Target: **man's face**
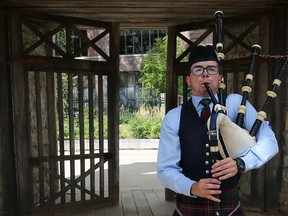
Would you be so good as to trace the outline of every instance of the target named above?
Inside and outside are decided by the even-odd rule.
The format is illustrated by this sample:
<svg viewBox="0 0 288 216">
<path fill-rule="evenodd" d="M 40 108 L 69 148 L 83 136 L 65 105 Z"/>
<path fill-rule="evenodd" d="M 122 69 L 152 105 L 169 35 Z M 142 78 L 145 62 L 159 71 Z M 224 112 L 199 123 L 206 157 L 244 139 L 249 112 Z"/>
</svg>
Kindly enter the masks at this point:
<svg viewBox="0 0 288 216">
<path fill-rule="evenodd" d="M 209 95 L 204 84 L 204 83 L 208 83 L 212 91 L 215 93 L 217 92 L 219 83 L 221 81 L 222 77 L 219 73 L 219 66 L 217 62 L 215 61 L 204 61 L 200 62 L 197 62 L 192 65 L 190 69 L 190 73 L 186 78 L 187 85 L 191 87 L 191 92 L 193 95 L 205 97 L 209 96 Z M 192 73 L 192 69 L 197 73 L 201 72 L 203 69 L 201 68 L 206 68 L 203 73 L 202 75 L 196 75 Z M 209 74 L 207 70 L 209 70 L 210 74 Z"/>
</svg>

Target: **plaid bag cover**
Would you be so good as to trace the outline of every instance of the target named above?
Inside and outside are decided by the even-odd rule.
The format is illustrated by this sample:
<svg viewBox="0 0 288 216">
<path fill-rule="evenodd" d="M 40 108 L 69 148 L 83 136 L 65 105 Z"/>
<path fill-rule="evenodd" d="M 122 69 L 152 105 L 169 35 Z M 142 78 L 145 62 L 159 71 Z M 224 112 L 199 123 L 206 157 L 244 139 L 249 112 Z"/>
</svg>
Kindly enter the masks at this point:
<svg viewBox="0 0 288 216">
<path fill-rule="evenodd" d="M 182 195 L 178 195 L 177 198 L 177 202 L 176 206 L 178 210 L 178 213 L 176 209 L 173 215 L 174 216 L 182 216 L 180 215 L 187 216 L 214 216 L 215 214 L 215 206 L 216 208 L 215 202 L 205 198 L 193 198 L 186 196 Z M 233 189 L 226 190 L 220 194 L 221 203 L 220 204 L 220 216 L 244 216 L 243 211 L 240 205 L 239 195 L 238 190 L 238 188 L 231 188 Z"/>
</svg>

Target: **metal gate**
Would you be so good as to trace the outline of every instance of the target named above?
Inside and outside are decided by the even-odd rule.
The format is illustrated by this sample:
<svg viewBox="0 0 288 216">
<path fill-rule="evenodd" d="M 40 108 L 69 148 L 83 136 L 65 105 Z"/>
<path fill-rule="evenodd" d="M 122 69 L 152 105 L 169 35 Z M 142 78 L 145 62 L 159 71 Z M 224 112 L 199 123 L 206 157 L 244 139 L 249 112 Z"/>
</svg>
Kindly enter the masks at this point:
<svg viewBox="0 0 288 216">
<path fill-rule="evenodd" d="M 34 12 L 12 11 L 9 17 L 10 31 L 13 99 L 14 111 L 14 135 L 15 145 L 19 215 L 46 215 L 61 211 L 74 211 L 83 208 L 94 208 L 102 206 L 118 204 L 119 200 L 118 114 L 119 94 L 118 80 L 119 76 L 119 28 L 117 24 L 67 17 L 53 16 Z"/>
</svg>

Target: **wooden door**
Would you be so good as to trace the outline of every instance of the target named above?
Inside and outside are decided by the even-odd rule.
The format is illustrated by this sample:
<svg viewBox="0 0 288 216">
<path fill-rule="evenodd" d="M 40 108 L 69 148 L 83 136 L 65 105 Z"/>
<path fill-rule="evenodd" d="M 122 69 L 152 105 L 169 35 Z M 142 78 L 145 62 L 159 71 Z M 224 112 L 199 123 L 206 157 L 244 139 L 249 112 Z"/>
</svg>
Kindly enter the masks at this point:
<svg viewBox="0 0 288 216">
<path fill-rule="evenodd" d="M 12 77 L 14 113 L 14 125 L 18 202 L 20 215 L 49 215 L 61 211 L 72 211 L 103 206 L 119 204 L 119 173 L 118 138 L 119 70 L 119 28 L 118 24 L 66 17 L 61 17 L 24 11 L 16 12 L 11 11 L 10 18 L 12 57 Z"/>
</svg>

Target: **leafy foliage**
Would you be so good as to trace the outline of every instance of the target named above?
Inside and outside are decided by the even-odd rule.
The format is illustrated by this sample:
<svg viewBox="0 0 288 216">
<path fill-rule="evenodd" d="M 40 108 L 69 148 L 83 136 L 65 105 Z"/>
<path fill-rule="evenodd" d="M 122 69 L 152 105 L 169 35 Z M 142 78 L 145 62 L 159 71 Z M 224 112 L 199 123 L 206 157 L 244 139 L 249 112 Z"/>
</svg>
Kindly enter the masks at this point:
<svg viewBox="0 0 288 216">
<path fill-rule="evenodd" d="M 165 91 L 166 84 L 165 83 L 166 81 L 165 76 L 167 69 L 166 65 L 167 57 L 167 37 L 162 37 L 164 38 L 160 38 L 156 39 L 155 46 L 148 53 L 144 59 L 140 67 L 141 72 L 142 76 L 140 79 L 140 81 L 146 89 L 150 89 L 154 91 L 156 93 L 164 93 Z"/>
<path fill-rule="evenodd" d="M 142 63 L 140 67 L 141 74 L 142 76 L 139 81 L 141 82 L 143 86 L 146 91 L 152 90 L 156 93 L 165 93 L 166 89 L 166 84 L 167 62 L 167 42 L 168 38 L 166 35 L 165 37 L 156 39 L 154 46 L 147 54 L 144 58 Z M 177 40 L 177 56 L 184 51 L 183 50 L 180 40 Z M 183 87 L 183 79 L 178 79 L 179 94 L 181 94 Z"/>
</svg>

